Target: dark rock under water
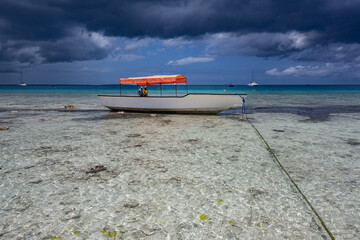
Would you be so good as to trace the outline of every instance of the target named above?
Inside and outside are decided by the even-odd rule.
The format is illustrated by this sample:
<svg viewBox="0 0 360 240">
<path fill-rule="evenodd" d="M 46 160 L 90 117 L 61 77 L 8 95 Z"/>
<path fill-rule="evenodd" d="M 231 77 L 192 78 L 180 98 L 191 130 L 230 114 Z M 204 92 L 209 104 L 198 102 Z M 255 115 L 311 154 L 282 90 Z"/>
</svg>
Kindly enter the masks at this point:
<svg viewBox="0 0 360 240">
<path fill-rule="evenodd" d="M 325 106 L 305 107 L 301 107 L 293 106 L 295 107 L 281 106 L 257 107 L 254 108 L 250 107 L 246 109 L 246 114 L 263 113 L 285 113 L 296 114 L 296 115 L 308 117 L 308 119 L 302 121 L 310 122 L 314 122 L 329 121 L 330 114 L 343 113 L 360 113 L 360 105 L 350 105 L 346 106 Z M 241 107 L 237 108 L 234 108 L 228 111 L 228 114 L 241 113 Z"/>
</svg>

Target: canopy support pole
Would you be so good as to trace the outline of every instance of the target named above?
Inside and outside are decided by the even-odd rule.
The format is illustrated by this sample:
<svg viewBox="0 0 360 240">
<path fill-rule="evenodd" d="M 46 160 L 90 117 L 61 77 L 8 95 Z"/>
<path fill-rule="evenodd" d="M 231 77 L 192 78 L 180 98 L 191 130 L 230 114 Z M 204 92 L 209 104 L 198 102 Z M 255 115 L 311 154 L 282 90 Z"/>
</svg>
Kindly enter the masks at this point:
<svg viewBox="0 0 360 240">
<path fill-rule="evenodd" d="M 160 84 L 160 96 L 162 96 L 162 84 Z"/>
<path fill-rule="evenodd" d="M 176 94 L 176 98 L 177 96 L 177 84 L 175 82 Z"/>
<path fill-rule="evenodd" d="M 188 85 L 186 81 L 186 94 L 188 94 Z"/>
<path fill-rule="evenodd" d="M 122 85 L 120 83 L 120 97 L 122 94 Z"/>
</svg>

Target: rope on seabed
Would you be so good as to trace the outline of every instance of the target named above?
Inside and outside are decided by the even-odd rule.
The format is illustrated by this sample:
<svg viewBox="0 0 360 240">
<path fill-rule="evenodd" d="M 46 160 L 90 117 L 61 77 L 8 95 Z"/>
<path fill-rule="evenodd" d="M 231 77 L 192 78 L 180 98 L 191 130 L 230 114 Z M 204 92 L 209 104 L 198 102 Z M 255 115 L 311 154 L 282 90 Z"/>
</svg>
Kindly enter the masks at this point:
<svg viewBox="0 0 360 240">
<path fill-rule="evenodd" d="M 247 115 L 245 115 L 247 120 L 252 126 L 256 131 L 265 144 L 272 155 L 278 164 L 290 180 L 301 195 L 306 202 L 310 207 L 312 211 L 313 211 L 320 221 L 322 225 L 332 240 L 335 240 L 335 238 L 330 231 L 321 217 L 312 205 L 307 198 L 300 189 L 296 183 L 290 175 L 283 166 L 267 142 L 259 131 L 254 125 L 248 118 Z"/>
</svg>

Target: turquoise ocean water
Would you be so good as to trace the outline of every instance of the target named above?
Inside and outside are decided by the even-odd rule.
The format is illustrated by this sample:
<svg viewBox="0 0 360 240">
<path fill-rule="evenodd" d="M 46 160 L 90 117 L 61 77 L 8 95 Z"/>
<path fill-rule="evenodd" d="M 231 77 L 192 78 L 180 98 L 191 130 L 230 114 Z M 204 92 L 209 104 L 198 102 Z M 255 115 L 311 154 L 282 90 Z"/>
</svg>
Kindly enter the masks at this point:
<svg viewBox="0 0 360 240">
<path fill-rule="evenodd" d="M 236 85 L 232 88 L 227 85 L 214 85 L 210 86 L 200 85 L 180 85 L 176 87 L 172 85 L 168 85 L 161 88 L 158 86 L 149 86 L 149 95 L 156 96 L 162 95 L 165 96 L 181 96 L 187 93 L 224 93 L 226 94 L 243 93 L 247 94 L 246 105 L 248 109 L 248 113 L 261 112 L 270 112 L 307 113 L 309 109 L 314 115 L 318 114 L 322 115 L 328 112 L 349 112 L 358 111 L 360 99 L 360 85 L 269 85 L 254 87 Z M 27 102 L 28 106 L 31 102 L 43 105 L 44 108 L 61 107 L 55 104 L 60 99 L 67 99 L 74 102 L 86 99 L 82 104 L 88 109 L 94 108 L 99 109 L 97 95 L 101 94 L 116 95 L 120 95 L 120 89 L 119 85 L 102 85 L 98 86 L 76 85 L 31 85 L 27 87 L 19 87 L 15 85 L 0 85 L 0 91 L 2 100 L 11 104 L 11 97 L 14 101 L 19 98 Z M 135 96 L 137 93 L 137 86 L 129 85 L 123 85 L 121 88 L 121 95 Z M 231 113 L 236 113 L 241 110 L 235 108 Z"/>
<path fill-rule="evenodd" d="M 246 93 L 246 115 L 242 114 L 242 103 L 215 116 L 112 112 L 100 105 L 97 94 L 119 95 L 119 85 L 96 86 L 32 85 L 23 88 L 0 85 L 0 125 L 4 130 L 0 131 L 0 239 L 49 239 L 59 237 L 68 239 L 172 239 L 330 239 L 317 217 L 305 202 L 271 155 L 249 121 L 257 128 L 292 177 L 312 204 L 336 239 L 357 239 L 360 232 L 360 118 L 360 85 L 308 86 L 281 85 L 252 87 L 244 86 L 188 86 L 188 92 L 227 93 Z M 137 95 L 136 86 L 123 86 L 121 90 L 123 95 Z M 94 174 L 87 174 L 88 169 L 97 165 L 104 165 L 108 170 Z M 175 86 L 162 86 L 162 95 L 176 95 Z M 160 95 L 160 87 L 150 86 L 148 95 Z M 178 96 L 186 93 L 186 86 L 177 86 Z M 63 108 L 67 104 L 72 104 L 76 108 L 69 110 Z"/>
</svg>

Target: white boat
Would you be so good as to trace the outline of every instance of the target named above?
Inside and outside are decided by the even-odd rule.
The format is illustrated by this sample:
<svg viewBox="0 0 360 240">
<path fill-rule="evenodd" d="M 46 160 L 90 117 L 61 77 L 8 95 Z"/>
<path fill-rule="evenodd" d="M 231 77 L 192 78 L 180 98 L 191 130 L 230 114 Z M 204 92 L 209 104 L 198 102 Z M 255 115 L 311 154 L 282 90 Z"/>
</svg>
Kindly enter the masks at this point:
<svg viewBox="0 0 360 240">
<path fill-rule="evenodd" d="M 255 87 L 253 86 L 257 87 L 258 85 L 256 82 L 253 81 L 247 85 L 250 86 Z"/>
<path fill-rule="evenodd" d="M 254 74 L 252 71 L 252 82 L 249 83 L 248 86 L 255 87 L 259 86 L 258 85 L 254 80 Z"/>
<path fill-rule="evenodd" d="M 18 87 L 25 87 L 28 85 L 26 83 L 22 82 L 22 72 L 19 73 L 21 74 L 20 83 L 19 82 Z"/>
<path fill-rule="evenodd" d="M 127 96 L 113 96 L 99 95 L 102 105 L 110 109 L 117 110 L 143 112 L 162 112 L 185 113 L 196 113 L 213 114 L 218 113 L 227 109 L 242 101 L 245 95 L 235 94 L 209 94 L 191 93 L 181 97 L 169 96 L 151 96 L 147 97 Z"/>
<path fill-rule="evenodd" d="M 103 106 L 113 110 L 144 112 L 158 112 L 181 113 L 215 114 L 230 108 L 236 104 L 241 102 L 246 96 L 246 94 L 218 94 L 196 93 L 189 93 L 183 96 L 150 96 L 146 97 L 136 96 L 120 96 L 98 95 Z M 160 75 L 148 77 L 134 78 L 121 79 L 120 84 L 138 84 L 138 86 L 143 85 L 178 83 L 186 83 L 187 81 L 185 77 L 181 75 Z"/>
</svg>

